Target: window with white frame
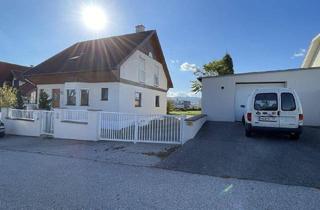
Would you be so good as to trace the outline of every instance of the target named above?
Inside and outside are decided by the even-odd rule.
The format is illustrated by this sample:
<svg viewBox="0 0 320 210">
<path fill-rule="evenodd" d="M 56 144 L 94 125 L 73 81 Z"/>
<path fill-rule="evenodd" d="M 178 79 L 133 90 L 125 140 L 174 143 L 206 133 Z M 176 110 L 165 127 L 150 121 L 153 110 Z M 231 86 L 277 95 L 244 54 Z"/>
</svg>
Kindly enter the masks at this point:
<svg viewBox="0 0 320 210">
<path fill-rule="evenodd" d="M 75 106 L 76 104 L 76 90 L 74 89 L 67 89 L 67 105 Z"/>
<path fill-rule="evenodd" d="M 156 65 L 155 67 L 154 80 L 154 86 L 158 87 L 159 85 L 159 66 Z"/>
<path fill-rule="evenodd" d="M 89 90 L 87 89 L 82 89 L 80 93 L 80 105 L 83 106 L 89 106 Z"/>
<path fill-rule="evenodd" d="M 142 105 L 142 93 L 140 92 L 135 92 L 135 107 L 141 107 Z"/>
<path fill-rule="evenodd" d="M 145 60 L 142 58 L 140 58 L 139 61 L 139 82 L 141 83 L 145 83 L 146 76 L 145 67 Z"/>
</svg>

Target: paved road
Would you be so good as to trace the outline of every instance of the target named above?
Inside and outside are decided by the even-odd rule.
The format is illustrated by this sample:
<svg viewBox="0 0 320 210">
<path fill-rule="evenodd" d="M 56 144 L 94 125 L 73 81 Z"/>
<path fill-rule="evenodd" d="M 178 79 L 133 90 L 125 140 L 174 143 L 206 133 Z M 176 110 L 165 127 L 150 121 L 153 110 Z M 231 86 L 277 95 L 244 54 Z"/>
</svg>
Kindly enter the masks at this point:
<svg viewBox="0 0 320 210">
<path fill-rule="evenodd" d="M 284 136 L 278 135 L 257 135 L 251 139 L 244 136 L 244 130 L 241 124 L 235 123 L 229 123 L 207 122 L 197 135 L 195 139 L 188 142 L 178 151 L 159 164 L 159 167 L 163 168 L 222 177 L 228 177 L 263 181 L 284 184 L 306 186 L 320 188 L 320 128 L 305 128 L 304 132 L 299 141 L 293 141 Z"/>
<path fill-rule="evenodd" d="M 4 149 L 16 151 L 22 151 L 26 152 L 37 153 L 60 156 L 71 157 L 107 162 L 143 166 L 152 166 L 160 162 L 162 160 L 155 155 L 146 155 L 146 154 L 162 152 L 171 147 L 173 145 L 155 144 L 145 144 L 141 143 L 137 144 L 122 142 L 98 141 L 99 142 L 90 141 L 55 139 L 34 137 L 30 137 L 7 135 L 6 137 L 0 139 L 0 149 Z"/>
<path fill-rule="evenodd" d="M 52 155 L 17 151 L 10 151 L 6 149 L 0 149 L 0 209 L 133 209 L 291 209 L 318 209 L 320 202 L 320 191 L 312 188 L 289 186 L 259 182 L 231 179 L 225 179 L 147 167 L 122 165 L 90 160 Z"/>
</svg>

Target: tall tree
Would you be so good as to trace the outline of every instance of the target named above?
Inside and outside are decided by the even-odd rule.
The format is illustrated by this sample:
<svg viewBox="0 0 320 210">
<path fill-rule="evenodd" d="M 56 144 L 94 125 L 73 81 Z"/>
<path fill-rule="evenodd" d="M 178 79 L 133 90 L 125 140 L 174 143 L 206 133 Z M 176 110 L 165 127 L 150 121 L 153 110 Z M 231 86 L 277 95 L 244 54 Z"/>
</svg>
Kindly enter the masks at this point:
<svg viewBox="0 0 320 210">
<path fill-rule="evenodd" d="M 41 109 L 50 110 L 51 108 L 51 98 L 50 100 L 48 94 L 44 91 L 40 91 L 39 102 L 39 108 Z"/>
<path fill-rule="evenodd" d="M 215 60 L 204 65 L 202 70 L 198 70 L 193 74 L 197 77 L 212 76 L 225 75 L 230 74 L 234 74 L 233 63 L 233 61 L 231 55 L 227 53 L 221 60 Z M 191 88 L 193 92 L 197 93 L 201 91 L 202 89 L 202 83 L 197 80 L 193 80 L 192 83 Z"/>
<path fill-rule="evenodd" d="M 13 88 L 6 85 L 0 88 L 0 107 L 12 107 L 16 105 L 17 98 L 16 97 L 16 89 Z"/>
<path fill-rule="evenodd" d="M 18 109 L 23 109 L 24 107 L 24 102 L 22 97 L 21 92 L 22 91 L 18 90 L 16 92 L 16 103 L 15 108 Z"/>
</svg>

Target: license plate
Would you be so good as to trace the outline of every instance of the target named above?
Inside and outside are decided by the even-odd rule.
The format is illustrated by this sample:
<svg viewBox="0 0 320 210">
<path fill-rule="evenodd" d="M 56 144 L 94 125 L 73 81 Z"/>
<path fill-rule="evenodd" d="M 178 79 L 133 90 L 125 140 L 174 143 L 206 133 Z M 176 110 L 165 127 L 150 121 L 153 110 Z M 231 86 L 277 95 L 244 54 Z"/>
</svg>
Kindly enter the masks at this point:
<svg viewBox="0 0 320 210">
<path fill-rule="evenodd" d="M 259 117 L 259 121 L 272 122 L 276 122 L 276 118 L 274 117 L 266 117 L 262 116 L 264 117 Z"/>
</svg>

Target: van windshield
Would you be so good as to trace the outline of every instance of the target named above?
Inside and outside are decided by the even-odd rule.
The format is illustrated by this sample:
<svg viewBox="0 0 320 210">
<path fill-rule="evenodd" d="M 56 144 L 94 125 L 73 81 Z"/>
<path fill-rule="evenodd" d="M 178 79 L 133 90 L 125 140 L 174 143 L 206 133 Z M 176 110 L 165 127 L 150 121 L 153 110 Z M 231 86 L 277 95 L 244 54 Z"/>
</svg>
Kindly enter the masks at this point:
<svg viewBox="0 0 320 210">
<path fill-rule="evenodd" d="M 255 96 L 254 106 L 255 110 L 276 111 L 277 109 L 278 111 L 278 103 L 277 94 L 275 93 L 260 93 Z"/>
</svg>

